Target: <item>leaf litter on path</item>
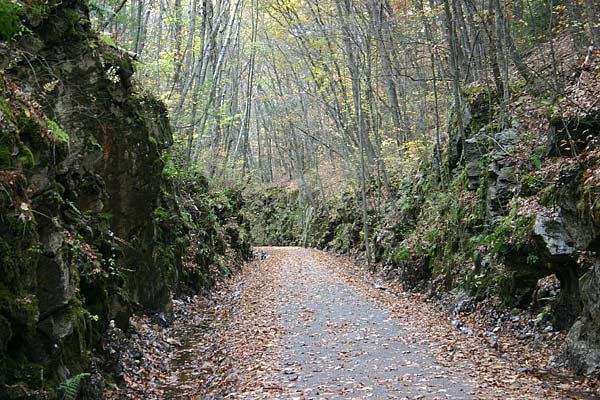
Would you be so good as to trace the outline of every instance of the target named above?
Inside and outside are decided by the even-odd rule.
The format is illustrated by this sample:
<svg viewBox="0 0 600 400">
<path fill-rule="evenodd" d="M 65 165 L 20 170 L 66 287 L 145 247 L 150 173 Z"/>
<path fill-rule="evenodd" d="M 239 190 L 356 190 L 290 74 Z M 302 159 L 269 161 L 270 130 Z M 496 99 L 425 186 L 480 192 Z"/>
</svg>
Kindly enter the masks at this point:
<svg viewBox="0 0 600 400">
<path fill-rule="evenodd" d="M 257 399 L 361 399 L 365 398 L 398 399 L 541 399 L 595 398 L 594 393 L 581 381 L 560 379 L 552 375 L 533 374 L 522 368 L 522 361 L 532 362 L 536 356 L 517 355 L 513 350 L 510 357 L 486 344 L 474 325 L 468 335 L 454 327 L 449 316 L 417 295 L 405 293 L 395 284 L 373 284 L 367 274 L 348 260 L 310 249 L 265 247 L 256 250 L 265 256 L 246 264 L 238 275 L 219 284 L 212 296 L 174 302 L 176 319 L 170 327 L 160 327 L 144 317 L 137 320 L 137 340 L 159 343 L 141 347 L 143 355 L 123 366 L 125 387 L 109 393 L 108 398 Z M 504 347 L 510 347 L 511 341 L 505 341 Z"/>
</svg>

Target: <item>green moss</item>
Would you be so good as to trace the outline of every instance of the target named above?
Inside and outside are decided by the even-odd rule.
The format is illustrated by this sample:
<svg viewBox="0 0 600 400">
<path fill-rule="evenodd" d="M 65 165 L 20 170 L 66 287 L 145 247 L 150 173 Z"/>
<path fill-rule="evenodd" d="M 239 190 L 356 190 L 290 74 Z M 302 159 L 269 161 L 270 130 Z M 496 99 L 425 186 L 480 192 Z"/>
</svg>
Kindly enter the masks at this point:
<svg viewBox="0 0 600 400">
<path fill-rule="evenodd" d="M 485 128 L 489 131 L 493 131 L 495 129 L 492 125 L 497 99 L 494 88 L 486 85 L 473 85 L 463 89 L 463 94 L 470 106 L 471 110 L 471 116 L 470 127 L 473 134 L 477 133 L 480 129 Z"/>
<path fill-rule="evenodd" d="M 33 295 L 28 295 L 26 296 L 15 299 L 14 303 L 13 314 L 14 318 L 24 326 L 25 326 L 29 335 L 34 335 L 39 317 L 39 308 L 37 298 Z"/>
<path fill-rule="evenodd" d="M 562 119 L 562 113 L 561 113 L 559 108 L 554 105 L 549 105 L 546 112 L 550 125 L 554 125 L 557 126 L 561 123 Z"/>
<path fill-rule="evenodd" d="M 525 247 L 527 239 L 532 229 L 535 216 L 517 216 L 514 208 L 505 219 L 499 224 L 495 228 L 492 232 L 482 240 L 482 244 L 491 246 L 492 253 L 498 256 L 505 256 L 514 251 L 519 251 Z"/>
<path fill-rule="evenodd" d="M 25 343 L 27 339 L 35 335 L 39 314 L 38 302 L 36 297 L 32 295 L 21 297 L 14 289 L 0 288 L 0 314 L 3 314 L 9 322 L 11 331 L 19 333 L 12 345 L 19 349 L 21 343 Z"/>
<path fill-rule="evenodd" d="M 539 203 L 544 206 L 548 207 L 552 207 L 556 204 L 557 198 L 557 188 L 553 185 L 549 185 L 539 191 Z"/>
<path fill-rule="evenodd" d="M 40 364 L 34 363 L 26 363 L 21 372 L 24 382 L 28 387 L 32 388 L 41 389 L 45 382 L 44 374 L 48 372 L 44 370 L 44 366 Z"/>
<path fill-rule="evenodd" d="M 543 187 L 543 181 L 531 175 L 526 174 L 522 177 L 520 182 L 521 190 L 521 195 L 525 196 L 525 197 L 534 195 L 538 193 Z"/>
<path fill-rule="evenodd" d="M 27 143 L 30 148 L 34 150 L 46 150 L 48 143 L 45 135 L 47 130 L 44 122 L 32 115 L 29 117 L 25 116 L 25 112 L 19 117 L 17 123 L 19 127 L 19 135 L 22 140 Z"/>
<path fill-rule="evenodd" d="M 18 280 L 19 274 L 18 268 L 16 264 L 15 256 L 12 244 L 7 242 L 0 237 L 0 271 L 2 274 L 3 281 L 9 285 Z M 0 296 L 2 293 L 0 290 Z M 1 295 L 0 300 L 2 300 Z M 2 303 L 0 303 L 1 308 Z"/>
<path fill-rule="evenodd" d="M 33 168 L 35 165 L 34 155 L 30 149 L 22 143 L 19 143 L 19 153 L 17 159 L 18 161 L 24 168 L 29 169 Z"/>
<path fill-rule="evenodd" d="M 395 264 L 398 265 L 405 261 L 409 260 L 411 256 L 410 250 L 408 248 L 404 247 L 399 247 L 394 253 L 392 257 Z"/>
<path fill-rule="evenodd" d="M 17 3 L 10 1 L 3 0 L 0 6 L 0 39 L 5 40 L 10 40 L 23 29 L 20 20 L 23 15 L 23 11 L 22 6 Z"/>
<path fill-rule="evenodd" d="M 511 95 L 516 98 L 523 94 L 525 90 L 527 83 L 524 79 L 514 79 L 514 78 L 509 80 L 509 90 Z"/>
<path fill-rule="evenodd" d="M 175 266 L 178 261 L 178 257 L 177 257 L 173 248 L 165 243 L 158 243 L 157 249 L 155 251 L 155 256 L 154 261 L 155 265 L 159 266 L 164 272 L 164 276 L 165 282 L 170 288 L 173 288 L 176 281 L 177 271 Z"/>
<path fill-rule="evenodd" d="M 53 138 L 56 142 L 64 144 L 68 144 L 70 138 L 69 134 L 60 127 L 56 122 L 52 120 L 48 120 L 47 122 L 48 126 L 48 130 L 49 130 Z"/>
<path fill-rule="evenodd" d="M 459 191 L 466 190 L 468 186 L 468 173 L 465 167 L 460 172 L 452 182 L 452 185 L 451 183 L 453 189 Z"/>
<path fill-rule="evenodd" d="M 29 169 L 33 167 L 35 163 L 32 151 L 22 142 L 21 142 L 16 134 L 8 132 L 0 132 L 0 169 L 10 170 L 11 169 L 16 169 L 20 166 Z"/>
<path fill-rule="evenodd" d="M 6 99 L 0 96 L 0 111 L 6 120 L 15 125 L 16 121 L 11 109 L 10 104 Z"/>
<path fill-rule="evenodd" d="M 0 139 L 0 170 L 7 170 L 12 169 L 13 164 L 12 161 L 12 157 L 10 147 L 5 143 L 3 143 L 1 136 Z"/>
<path fill-rule="evenodd" d="M 487 96 L 490 91 L 489 86 L 477 84 L 479 85 L 470 85 L 463 88 L 463 95 L 469 102 L 473 102 L 476 99 L 482 96 Z"/>
<path fill-rule="evenodd" d="M 591 219 L 596 225 L 600 225 L 600 194 L 598 189 L 593 186 L 589 187 L 582 183 L 579 186 L 577 190 L 577 201 L 576 206 L 580 219 Z"/>
</svg>

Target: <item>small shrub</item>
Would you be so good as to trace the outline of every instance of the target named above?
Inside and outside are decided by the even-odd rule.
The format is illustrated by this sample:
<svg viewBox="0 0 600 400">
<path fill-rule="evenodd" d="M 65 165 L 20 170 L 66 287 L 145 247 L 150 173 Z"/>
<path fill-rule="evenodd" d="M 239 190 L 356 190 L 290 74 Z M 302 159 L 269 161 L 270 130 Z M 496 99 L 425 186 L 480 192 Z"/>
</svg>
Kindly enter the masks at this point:
<svg viewBox="0 0 600 400">
<path fill-rule="evenodd" d="M 527 264 L 531 265 L 535 264 L 539 261 L 540 257 L 534 254 L 529 254 L 526 259 Z"/>
<path fill-rule="evenodd" d="M 531 196 L 537 194 L 543 187 L 543 181 L 531 175 L 524 175 L 521 179 L 521 194 L 524 196 Z"/>
</svg>

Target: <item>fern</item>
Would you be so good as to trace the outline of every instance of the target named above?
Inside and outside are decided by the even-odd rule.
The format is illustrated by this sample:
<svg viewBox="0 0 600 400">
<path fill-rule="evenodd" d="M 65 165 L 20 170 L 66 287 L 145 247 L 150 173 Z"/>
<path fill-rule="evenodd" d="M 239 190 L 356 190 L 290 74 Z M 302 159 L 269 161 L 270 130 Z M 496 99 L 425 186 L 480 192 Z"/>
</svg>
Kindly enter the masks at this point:
<svg viewBox="0 0 600 400">
<path fill-rule="evenodd" d="M 88 373 L 80 373 L 69 378 L 60 384 L 59 388 L 63 393 L 63 400 L 75 400 L 79 392 L 81 386 L 82 380 L 91 375 Z"/>
</svg>

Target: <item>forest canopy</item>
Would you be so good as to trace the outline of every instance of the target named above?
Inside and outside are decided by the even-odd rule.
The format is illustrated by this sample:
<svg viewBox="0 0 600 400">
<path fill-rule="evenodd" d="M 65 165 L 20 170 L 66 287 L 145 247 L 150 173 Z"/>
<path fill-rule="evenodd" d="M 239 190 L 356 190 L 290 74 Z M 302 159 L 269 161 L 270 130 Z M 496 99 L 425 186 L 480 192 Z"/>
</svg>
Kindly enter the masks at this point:
<svg viewBox="0 0 600 400">
<path fill-rule="evenodd" d="M 379 0 L 360 1 L 342 0 L 221 0 L 209 1 L 187 0 L 95 0 L 91 5 L 94 24 L 107 44 L 122 46 L 139 59 L 137 79 L 168 104 L 178 140 L 177 164 L 200 168 L 210 175 L 240 181 L 272 182 L 293 179 L 301 186 L 318 184 L 323 176 L 353 179 L 361 174 L 355 167 L 364 164 L 365 174 L 381 180 L 389 187 L 389 176 L 413 163 L 412 158 L 447 140 L 451 114 L 460 125 L 461 106 L 470 89 L 490 91 L 498 105 L 502 124 L 509 125 L 507 110 L 513 88 L 538 80 L 545 65 L 526 65 L 522 57 L 542 43 L 558 42 L 567 30 L 581 55 L 600 40 L 596 3 L 592 0 L 535 0 L 401 1 Z M 555 96 L 560 96 L 560 82 L 543 81 L 543 89 Z M 365 163 L 354 162 L 362 156 Z"/>
</svg>

